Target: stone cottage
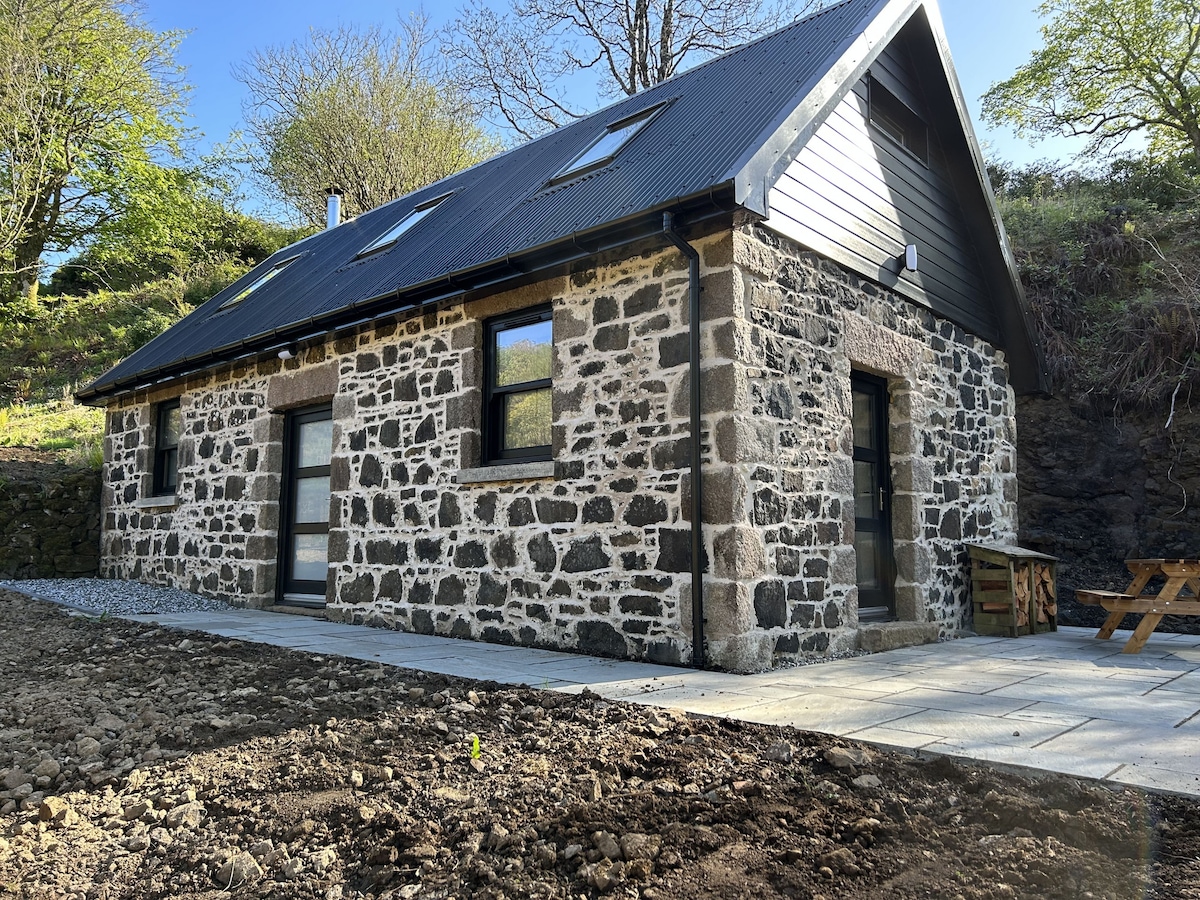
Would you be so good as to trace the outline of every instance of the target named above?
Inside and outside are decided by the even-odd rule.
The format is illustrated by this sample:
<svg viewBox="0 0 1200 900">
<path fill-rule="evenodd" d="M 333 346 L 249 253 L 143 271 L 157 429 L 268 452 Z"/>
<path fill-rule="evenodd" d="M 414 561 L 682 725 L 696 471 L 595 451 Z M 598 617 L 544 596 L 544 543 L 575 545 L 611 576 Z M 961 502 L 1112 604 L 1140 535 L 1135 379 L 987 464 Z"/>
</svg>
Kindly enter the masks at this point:
<svg viewBox="0 0 1200 900">
<path fill-rule="evenodd" d="M 282 250 L 82 391 L 80 400 L 107 407 L 102 570 L 106 576 L 177 586 L 245 605 L 284 611 L 318 607 L 330 618 L 427 633 L 745 671 L 790 659 L 875 645 L 889 629 L 925 641 L 969 625 L 964 539 L 1012 541 L 1016 533 L 1014 392 L 1041 390 L 1044 379 L 1022 296 L 933 2 L 919 0 L 847 0 L 552 133 Z"/>
</svg>

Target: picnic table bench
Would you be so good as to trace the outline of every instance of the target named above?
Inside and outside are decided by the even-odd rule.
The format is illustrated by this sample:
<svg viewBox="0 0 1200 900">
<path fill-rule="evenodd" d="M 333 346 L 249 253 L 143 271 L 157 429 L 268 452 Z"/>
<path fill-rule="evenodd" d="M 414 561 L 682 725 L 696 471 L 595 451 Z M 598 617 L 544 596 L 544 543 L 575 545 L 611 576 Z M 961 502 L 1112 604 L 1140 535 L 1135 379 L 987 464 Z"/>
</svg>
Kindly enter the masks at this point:
<svg viewBox="0 0 1200 900">
<path fill-rule="evenodd" d="M 1123 649 L 1123 653 L 1138 654 L 1165 615 L 1200 615 L 1200 559 L 1132 559 L 1125 562 L 1133 578 L 1124 593 L 1095 590 L 1076 591 L 1076 600 L 1082 604 L 1099 605 L 1110 613 L 1097 634 L 1097 639 L 1109 639 L 1127 613 L 1138 613 L 1144 616 Z M 1163 575 L 1167 581 L 1157 593 L 1143 593 L 1152 577 Z M 1184 588 L 1190 592 L 1190 596 L 1179 597 Z"/>
</svg>

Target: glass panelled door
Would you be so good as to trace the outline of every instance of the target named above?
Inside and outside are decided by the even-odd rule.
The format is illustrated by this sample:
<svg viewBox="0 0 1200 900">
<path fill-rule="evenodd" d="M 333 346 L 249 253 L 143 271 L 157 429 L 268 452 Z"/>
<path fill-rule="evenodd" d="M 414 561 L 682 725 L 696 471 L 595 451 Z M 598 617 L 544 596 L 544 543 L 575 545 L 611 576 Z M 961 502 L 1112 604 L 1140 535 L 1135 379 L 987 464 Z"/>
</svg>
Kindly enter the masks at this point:
<svg viewBox="0 0 1200 900">
<path fill-rule="evenodd" d="M 887 449 L 887 386 L 884 380 L 855 372 L 851 378 L 853 403 L 852 421 L 855 498 L 855 544 L 859 601 L 859 617 L 864 620 L 893 618 L 895 614 L 894 593 L 894 566 L 891 527 L 891 498 L 890 467 Z"/>
<path fill-rule="evenodd" d="M 330 497 L 330 464 L 332 445 L 332 409 L 326 406 L 291 413 L 288 418 L 285 446 L 287 465 L 283 496 L 283 534 L 281 544 L 282 602 L 310 606 L 322 606 L 325 602 L 328 567 L 328 544 Z"/>
</svg>

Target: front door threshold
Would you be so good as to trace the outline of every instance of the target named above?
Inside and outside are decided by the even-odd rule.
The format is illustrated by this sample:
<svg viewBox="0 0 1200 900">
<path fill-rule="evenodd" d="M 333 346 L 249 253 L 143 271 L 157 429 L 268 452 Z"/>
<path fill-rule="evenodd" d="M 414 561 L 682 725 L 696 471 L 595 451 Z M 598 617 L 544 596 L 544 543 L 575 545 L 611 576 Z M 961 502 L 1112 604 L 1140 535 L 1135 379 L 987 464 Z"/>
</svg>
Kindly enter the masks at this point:
<svg viewBox="0 0 1200 900">
<path fill-rule="evenodd" d="M 858 630 L 858 645 L 860 649 L 869 652 L 878 652 L 938 642 L 939 628 L 936 623 L 927 623 L 896 621 L 894 622 L 862 623 Z"/>
<path fill-rule="evenodd" d="M 264 611 L 294 615 L 298 615 L 316 618 L 325 618 L 325 610 L 323 606 L 317 606 L 309 605 L 307 606 L 284 602 L 265 607 Z"/>
</svg>

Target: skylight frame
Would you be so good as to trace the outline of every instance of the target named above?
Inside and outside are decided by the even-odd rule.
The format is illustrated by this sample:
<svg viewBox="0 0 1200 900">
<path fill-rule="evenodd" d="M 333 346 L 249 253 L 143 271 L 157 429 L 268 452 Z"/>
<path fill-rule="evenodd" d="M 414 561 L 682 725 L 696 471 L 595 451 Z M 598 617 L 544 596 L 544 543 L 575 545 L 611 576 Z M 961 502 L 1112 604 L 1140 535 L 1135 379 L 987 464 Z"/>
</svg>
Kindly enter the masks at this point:
<svg viewBox="0 0 1200 900">
<path fill-rule="evenodd" d="M 387 231 L 384 232 L 367 246 L 356 254 L 355 259 L 360 259 L 371 255 L 393 246 L 402 236 L 414 227 L 433 210 L 452 195 L 455 191 L 451 191 L 419 204 Z"/>
<path fill-rule="evenodd" d="M 297 254 L 279 262 L 256 279 L 249 285 L 237 294 L 225 301 L 218 307 L 218 311 L 231 308 L 241 303 L 249 296 L 275 277 L 304 254 Z"/>
<path fill-rule="evenodd" d="M 603 167 L 611 163 L 646 127 L 671 101 L 667 100 L 624 117 L 607 125 L 604 131 L 593 140 L 554 175 L 548 183 L 555 184 Z M 603 155 L 593 155 L 608 139 L 623 131 L 629 131 L 610 149 L 606 149 Z"/>
</svg>

